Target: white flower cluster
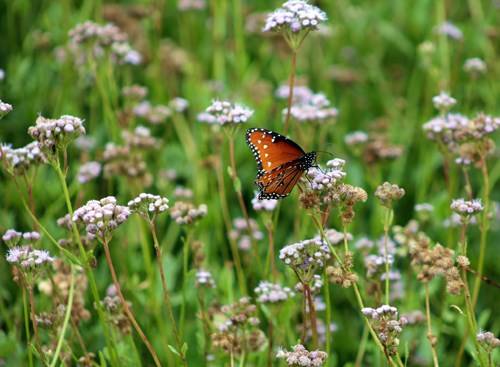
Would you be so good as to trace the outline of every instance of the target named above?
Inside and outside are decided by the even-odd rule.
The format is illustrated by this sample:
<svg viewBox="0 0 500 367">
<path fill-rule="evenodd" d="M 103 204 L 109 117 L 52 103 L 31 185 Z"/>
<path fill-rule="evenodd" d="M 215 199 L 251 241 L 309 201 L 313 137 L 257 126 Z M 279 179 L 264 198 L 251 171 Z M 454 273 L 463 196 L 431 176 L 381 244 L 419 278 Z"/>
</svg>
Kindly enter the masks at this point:
<svg viewBox="0 0 500 367">
<path fill-rule="evenodd" d="M 38 142 L 35 141 L 30 143 L 24 147 L 16 149 L 13 149 L 8 146 L 3 146 L 2 151 L 8 163 L 9 168 L 17 175 L 23 175 L 30 167 L 38 165 L 46 162 L 46 156 L 41 152 L 40 146 Z M 1 152 L 0 155 L 1 158 Z"/>
<path fill-rule="evenodd" d="M 277 358 L 285 360 L 288 366 L 318 367 L 323 366 L 328 357 L 328 353 L 319 350 L 313 351 L 308 351 L 303 345 L 299 344 L 292 347 L 292 351 L 287 351 L 286 349 L 280 348 L 278 349 Z"/>
<path fill-rule="evenodd" d="M 257 211 L 274 211 L 276 208 L 278 204 L 278 200 L 274 199 L 259 199 L 259 193 L 255 191 L 255 195 L 251 202 L 254 210 Z"/>
<path fill-rule="evenodd" d="M 189 101 L 185 99 L 180 97 L 176 97 L 169 101 L 169 107 L 171 107 L 174 111 L 179 112 L 184 112 L 189 106 Z"/>
<path fill-rule="evenodd" d="M 347 134 L 344 138 L 345 143 L 350 146 L 363 144 L 367 142 L 368 142 L 368 138 L 369 138 L 367 133 L 363 131 L 354 131 L 354 132 Z"/>
<path fill-rule="evenodd" d="M 8 229 L 2 237 L 2 240 L 8 245 L 6 246 L 12 247 L 16 245 L 19 241 L 21 238 L 23 234 L 13 229 Z"/>
<path fill-rule="evenodd" d="M 317 7 L 301 0 L 291 0 L 284 3 L 282 7 L 269 14 L 262 32 L 273 31 L 282 31 L 288 29 L 294 32 L 298 32 L 302 30 L 316 30 L 319 24 L 327 20 L 326 13 Z"/>
<path fill-rule="evenodd" d="M 346 177 L 346 173 L 343 170 L 346 161 L 336 158 L 335 159 L 328 161 L 327 164 L 328 169 L 325 172 L 317 168 L 312 168 L 308 170 L 307 174 L 310 180 L 307 184 L 307 189 L 312 190 L 321 191 L 325 189 L 329 189 L 333 188 L 335 184 L 342 180 Z"/>
<path fill-rule="evenodd" d="M 36 125 L 29 127 L 28 132 L 34 140 L 38 141 L 43 152 L 48 156 L 52 156 L 59 150 L 65 149 L 69 143 L 81 135 L 86 133 L 83 122 L 80 118 L 68 115 L 64 115 L 57 119 L 47 119 L 41 116 L 38 117 L 36 121 Z"/>
<path fill-rule="evenodd" d="M 388 305 L 383 305 L 376 309 L 366 307 L 361 310 L 373 328 L 381 342 L 387 349 L 389 355 L 394 355 L 397 351 L 397 347 L 399 344 L 399 340 L 397 337 L 403 330 L 404 325 L 408 324 L 408 320 L 404 317 L 401 317 L 398 321 L 398 312 L 396 308 Z"/>
<path fill-rule="evenodd" d="M 260 303 L 268 303 L 273 304 L 285 301 L 295 295 L 291 288 L 287 287 L 283 287 L 278 284 L 275 284 L 268 281 L 261 281 L 258 286 L 254 290 L 257 295 L 258 295 L 257 300 Z"/>
<path fill-rule="evenodd" d="M 481 74 L 486 73 L 487 69 L 487 65 L 486 64 L 482 59 L 478 58 L 472 58 L 465 60 L 463 67 L 464 71 L 470 74 Z"/>
<path fill-rule="evenodd" d="M 433 97 L 432 100 L 435 108 L 439 110 L 444 112 L 448 111 L 455 105 L 457 101 L 447 93 L 446 92 L 442 92 L 438 95 Z"/>
<path fill-rule="evenodd" d="M 117 226 L 125 222 L 131 213 L 129 207 L 125 206 L 116 205 L 116 198 L 111 196 L 98 200 L 90 200 L 82 207 L 75 211 L 72 220 L 75 222 L 82 222 L 86 225 L 86 229 L 89 235 L 93 235 L 98 236 L 102 239 L 107 239 Z"/>
<path fill-rule="evenodd" d="M 143 101 L 135 106 L 133 110 L 134 115 L 145 119 L 149 123 L 153 125 L 163 124 L 172 114 L 171 110 L 168 106 L 162 105 L 158 105 L 154 106 L 148 101 Z"/>
<path fill-rule="evenodd" d="M 4 102 L 0 100 L 0 117 L 2 117 L 12 111 L 12 105 Z"/>
<path fill-rule="evenodd" d="M 309 100 L 300 102 L 292 105 L 290 112 L 292 117 L 301 122 L 314 122 L 323 123 L 331 119 L 335 119 L 338 115 L 338 110 L 332 107 L 330 102 L 323 93 L 316 93 Z M 284 116 L 287 112 L 284 108 L 283 112 Z"/>
<path fill-rule="evenodd" d="M 206 205 L 202 204 L 197 208 L 191 203 L 177 201 L 174 206 L 170 208 L 170 213 L 171 217 L 177 224 L 182 225 L 187 224 L 191 224 L 197 220 L 203 218 L 207 213 L 208 209 Z"/>
<path fill-rule="evenodd" d="M 118 64 L 126 64 L 139 65 L 142 59 L 140 53 L 133 49 L 127 41 L 127 35 L 121 31 L 118 27 L 112 24 L 100 25 L 90 21 L 85 22 L 77 25 L 72 29 L 68 33 L 70 40 L 70 48 L 75 54 L 75 56 L 79 63 L 83 63 L 87 56 L 86 52 L 90 49 L 93 57 L 98 58 L 107 54 L 104 50 L 109 49 L 112 61 Z M 92 47 L 86 47 L 90 44 Z"/>
<path fill-rule="evenodd" d="M 450 207 L 453 211 L 462 216 L 471 216 L 483 211 L 484 208 L 479 199 L 469 200 L 467 201 L 462 198 L 458 199 L 454 199 Z"/>
<path fill-rule="evenodd" d="M 217 287 L 211 273 L 208 271 L 202 270 L 200 270 L 196 272 L 196 286 L 205 286 L 213 288 Z"/>
<path fill-rule="evenodd" d="M 228 101 L 222 101 L 214 100 L 211 105 L 207 108 L 205 112 L 198 115 L 198 121 L 210 124 L 218 124 L 224 126 L 224 125 L 244 123 L 252 116 L 254 112 L 253 110 L 238 104 L 234 104 Z"/>
<path fill-rule="evenodd" d="M 136 212 L 142 215 L 146 215 L 150 213 L 158 214 L 164 212 L 169 208 L 168 204 L 169 200 L 165 197 L 162 197 L 158 195 L 154 195 L 147 193 L 141 193 L 138 197 L 128 202 L 128 206 L 132 212 Z"/>
<path fill-rule="evenodd" d="M 80 166 L 76 175 L 76 178 L 79 183 L 82 184 L 86 183 L 98 177 L 101 171 L 102 166 L 99 162 L 93 161 L 89 161 L 91 162 L 87 162 Z"/>
<path fill-rule="evenodd" d="M 7 261 L 12 264 L 24 268 L 33 267 L 41 265 L 47 263 L 52 262 L 56 259 L 50 256 L 50 252 L 43 250 L 31 250 L 28 246 L 18 247 L 16 246 L 8 251 L 6 258 Z"/>
<path fill-rule="evenodd" d="M 238 242 L 238 248 L 242 250 L 247 250 L 251 248 L 251 238 L 248 232 L 248 228 L 246 220 L 243 218 L 235 218 L 233 221 L 233 229 L 229 233 L 229 237 L 233 240 Z M 254 219 L 250 218 L 249 221 L 250 230 L 252 231 L 252 237 L 256 240 L 261 240 L 265 235 L 260 231 L 257 223 Z"/>
<path fill-rule="evenodd" d="M 287 265 L 293 268 L 305 270 L 312 268 L 319 268 L 324 267 L 325 263 L 331 258 L 330 250 L 326 242 L 318 238 L 312 238 L 314 239 L 304 240 L 287 246 L 280 250 L 279 258 Z"/>
</svg>

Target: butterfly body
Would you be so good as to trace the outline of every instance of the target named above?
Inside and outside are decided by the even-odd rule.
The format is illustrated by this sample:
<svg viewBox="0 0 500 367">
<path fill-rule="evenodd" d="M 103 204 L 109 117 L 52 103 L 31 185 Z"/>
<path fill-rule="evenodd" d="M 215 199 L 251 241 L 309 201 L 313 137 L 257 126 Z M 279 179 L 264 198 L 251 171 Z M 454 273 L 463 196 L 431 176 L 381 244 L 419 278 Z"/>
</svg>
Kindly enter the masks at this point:
<svg viewBox="0 0 500 367">
<path fill-rule="evenodd" d="M 275 132 L 269 130 L 258 128 L 252 128 L 247 131 L 246 136 L 246 140 L 253 153 L 256 160 L 258 169 L 257 174 L 257 178 L 253 184 L 259 189 L 259 199 L 280 199 L 286 197 L 291 191 L 305 171 L 314 165 L 317 153 L 313 152 L 306 153 L 298 144 L 287 138 Z"/>
</svg>

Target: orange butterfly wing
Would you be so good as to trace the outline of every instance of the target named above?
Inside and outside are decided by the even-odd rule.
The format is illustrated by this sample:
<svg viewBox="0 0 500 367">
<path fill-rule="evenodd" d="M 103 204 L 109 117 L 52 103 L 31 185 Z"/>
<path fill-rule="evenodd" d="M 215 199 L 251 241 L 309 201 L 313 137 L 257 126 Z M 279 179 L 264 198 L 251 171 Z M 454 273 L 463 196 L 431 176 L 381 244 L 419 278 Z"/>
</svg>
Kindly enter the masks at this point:
<svg viewBox="0 0 500 367">
<path fill-rule="evenodd" d="M 300 146 L 291 140 L 283 136 L 272 131 L 258 128 L 248 129 L 246 136 L 247 143 L 250 147 L 256 160 L 258 167 L 257 179 L 254 183 L 259 190 L 259 199 L 279 199 L 287 196 L 291 191 L 301 176 L 308 168 L 312 166 L 315 160 L 315 152 L 305 153 Z"/>
</svg>

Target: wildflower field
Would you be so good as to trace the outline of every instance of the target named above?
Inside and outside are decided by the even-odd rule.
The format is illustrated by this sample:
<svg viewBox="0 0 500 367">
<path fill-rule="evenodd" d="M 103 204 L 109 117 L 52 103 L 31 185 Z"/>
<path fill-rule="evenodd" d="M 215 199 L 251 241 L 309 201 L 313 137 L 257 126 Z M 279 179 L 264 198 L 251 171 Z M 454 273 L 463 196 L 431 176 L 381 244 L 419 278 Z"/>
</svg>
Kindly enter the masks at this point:
<svg viewBox="0 0 500 367">
<path fill-rule="evenodd" d="M 500 115 L 500 2 L 496 0 L 442 1 L 292 1 L 236 0 L 53 1 L 0 0 L 0 254 L 0 366 L 331 366 L 500 366 L 500 183 L 499 141 Z"/>
</svg>

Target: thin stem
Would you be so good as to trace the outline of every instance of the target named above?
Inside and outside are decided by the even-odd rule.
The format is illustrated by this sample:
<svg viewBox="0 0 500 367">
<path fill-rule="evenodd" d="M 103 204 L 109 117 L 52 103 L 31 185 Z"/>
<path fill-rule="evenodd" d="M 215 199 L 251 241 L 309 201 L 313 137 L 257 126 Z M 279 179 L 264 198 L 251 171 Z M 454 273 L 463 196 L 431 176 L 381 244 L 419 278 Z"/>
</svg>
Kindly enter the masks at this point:
<svg viewBox="0 0 500 367">
<path fill-rule="evenodd" d="M 150 352 L 155 362 L 156 366 L 162 366 L 152 346 L 135 319 L 135 318 L 128 305 L 121 291 L 121 288 L 117 279 L 114 268 L 111 258 L 108 244 L 106 239 L 104 239 L 103 244 L 105 252 L 106 258 L 116 290 L 118 294 L 122 304 L 125 312 L 144 343 Z"/>
<path fill-rule="evenodd" d="M 183 242 L 183 267 L 182 290 L 182 300 L 180 314 L 180 336 L 182 337 L 184 333 L 185 319 L 187 300 L 186 290 L 187 288 L 188 269 L 189 249 L 189 245 L 192 232 L 188 228 L 187 234 Z"/>
<path fill-rule="evenodd" d="M 292 50 L 292 62 L 290 75 L 289 82 L 289 92 L 287 104 L 287 112 L 285 120 L 284 132 L 283 135 L 287 135 L 288 134 L 290 118 L 291 118 L 291 109 L 293 98 L 294 81 L 295 81 L 296 66 L 297 52 L 296 50 Z"/>
<path fill-rule="evenodd" d="M 480 238 L 480 249 L 477 270 L 478 273 L 483 274 L 486 251 L 487 239 L 489 227 L 489 218 L 490 206 L 489 201 L 490 187 L 488 171 L 487 165 L 484 153 L 481 153 L 480 163 L 483 180 L 483 203 L 484 209 L 482 215 L 482 219 L 480 229 L 481 233 Z M 474 288 L 472 298 L 472 306 L 474 310 L 479 295 L 479 291 L 482 283 L 482 279 L 480 277 L 476 277 L 474 284 Z"/>
<path fill-rule="evenodd" d="M 75 279 L 75 273 L 74 266 L 75 265 L 71 264 L 71 273 L 70 288 L 68 294 L 68 298 L 65 315 L 61 329 L 59 333 L 59 337 L 56 349 L 50 365 L 51 367 L 55 367 L 61 350 L 64 342 L 67 328 L 71 317 L 71 313 L 73 304 L 74 291 Z M 85 358 L 88 358 L 86 351 L 84 349 Z"/>
<path fill-rule="evenodd" d="M 47 366 L 45 359 L 45 358 L 41 345 L 39 337 L 37 324 L 36 321 L 35 310 L 34 293 L 33 286 L 29 285 L 27 288 L 28 288 L 29 298 L 30 303 L 31 317 L 33 328 L 36 343 L 39 354 L 40 354 L 40 358 L 44 367 Z"/>
<path fill-rule="evenodd" d="M 24 320 L 26 336 L 29 362 L 30 367 L 33 367 L 34 363 L 33 362 L 33 353 L 31 348 L 30 347 L 29 342 L 30 344 L 31 335 L 29 325 L 29 310 L 28 301 L 26 296 L 27 290 L 25 286 L 24 281 L 22 281 L 23 306 L 24 316 Z"/>
<path fill-rule="evenodd" d="M 392 209 L 386 207 L 386 213 L 384 223 L 384 243 L 385 255 L 384 253 L 385 261 L 385 271 L 386 275 L 385 284 L 385 304 L 389 305 L 390 292 L 389 271 L 389 251 L 388 244 L 389 232 L 391 213 Z"/>
<path fill-rule="evenodd" d="M 246 223 L 248 233 L 252 244 L 252 248 L 259 271 L 262 276 L 264 273 L 264 268 L 261 261 L 258 246 L 254 236 L 254 232 L 251 226 L 250 220 L 243 197 L 241 191 L 241 185 L 237 176 L 236 169 L 234 153 L 234 132 L 229 137 L 229 148 L 231 168 L 231 175 L 234 185 L 240 207 Z"/>
<path fill-rule="evenodd" d="M 309 307 L 309 312 L 312 334 L 312 348 L 317 350 L 318 346 L 318 340 L 317 327 L 316 312 L 314 302 L 309 284 L 309 283 L 305 284 L 304 285 L 304 293 L 306 294 Z"/>
<path fill-rule="evenodd" d="M 167 306 L 167 310 L 172 326 L 173 331 L 176 341 L 177 346 L 183 365 L 187 366 L 186 358 L 182 350 L 182 345 L 180 337 L 176 326 L 175 319 L 173 313 L 168 290 L 165 278 L 163 266 L 161 259 L 161 249 L 157 237 L 155 228 L 153 223 L 148 217 L 148 223 L 150 231 L 153 237 L 154 245 L 156 251 L 156 255 L 162 283 L 163 291 L 165 302 Z"/>
<path fill-rule="evenodd" d="M 362 365 L 363 357 L 365 352 L 369 334 L 369 327 L 365 324 L 363 328 L 363 335 L 362 333 L 361 341 L 358 348 L 358 351 L 355 362 L 355 367 L 361 367 Z"/>
<path fill-rule="evenodd" d="M 430 306 L 429 295 L 429 285 L 427 281 L 425 284 L 426 300 L 425 298 L 426 304 L 426 308 L 427 330 L 427 338 L 429 339 L 433 361 L 434 367 L 438 367 L 439 365 L 435 348 L 437 339 L 436 338 L 432 333 L 431 320 Z"/>
</svg>

